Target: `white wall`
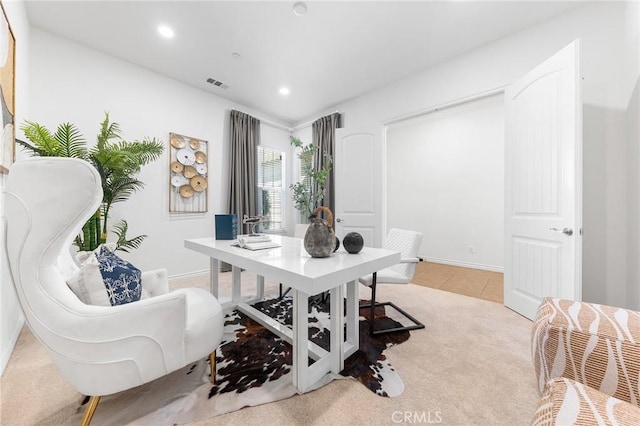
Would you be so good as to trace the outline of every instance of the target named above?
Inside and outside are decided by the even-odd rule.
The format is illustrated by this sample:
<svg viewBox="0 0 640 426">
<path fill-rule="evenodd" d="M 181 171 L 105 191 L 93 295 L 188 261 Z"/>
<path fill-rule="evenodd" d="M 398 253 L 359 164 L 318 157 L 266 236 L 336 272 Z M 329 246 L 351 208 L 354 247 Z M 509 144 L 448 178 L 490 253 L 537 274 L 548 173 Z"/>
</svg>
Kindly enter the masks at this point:
<svg viewBox="0 0 640 426">
<path fill-rule="evenodd" d="M 584 132 L 583 137 L 583 229 L 583 300 L 606 303 L 622 306 L 626 305 L 625 296 L 627 288 L 626 283 L 627 244 L 626 233 L 627 226 L 626 191 L 625 181 L 627 173 L 625 115 L 624 111 L 591 104 L 584 104 L 583 111 Z"/>
<path fill-rule="evenodd" d="M 29 119 L 54 128 L 60 123 L 68 121 L 76 124 L 91 144 L 95 143 L 95 136 L 105 111 L 109 112 L 112 120 L 120 124 L 124 138 L 132 140 L 149 136 L 165 142 L 166 149 L 161 159 L 143 168 L 139 178 L 145 183 L 145 189 L 134 194 L 128 202 L 113 206 L 112 222 L 124 217 L 129 223 L 129 235 L 148 234 L 141 248 L 123 256 L 143 270 L 166 267 L 170 277 L 207 270 L 209 260 L 182 247 L 184 239 L 214 235 L 214 214 L 228 212 L 228 110 L 235 108 L 269 119 L 269 117 L 210 94 L 34 28 L 32 33 L 31 86 L 31 109 Z M 168 154 L 168 136 L 170 132 L 192 136 L 209 142 L 208 168 L 209 190 L 208 212 L 203 214 L 169 214 L 168 209 L 169 161 Z M 262 125 L 263 139 L 279 143 L 286 139 L 288 133 L 270 126 Z"/>
<path fill-rule="evenodd" d="M 630 98 L 626 113 L 627 127 L 627 197 L 628 208 L 627 212 L 628 226 L 627 233 L 628 237 L 627 244 L 628 253 L 627 258 L 628 269 L 627 274 L 629 307 L 640 311 L 640 92 L 640 79 L 637 74 L 640 67 L 640 3 L 636 2 L 627 4 L 626 43 L 626 53 L 627 63 L 625 81 L 635 84 Z"/>
<path fill-rule="evenodd" d="M 30 32 L 24 4 L 20 2 L 3 2 L 4 7 L 16 41 L 15 62 L 16 68 L 15 95 L 15 122 L 18 123 L 28 116 L 29 108 L 29 85 L 28 76 L 30 40 Z M 8 269 L 5 253 L 5 237 L 4 222 L 0 227 L 0 241 L 2 256 L 0 256 L 0 365 L 0 372 L 4 372 L 5 367 L 9 359 L 14 345 L 24 322 Z M 4 188 L 6 175 L 0 174 L 0 213 L 4 218 Z"/>
<path fill-rule="evenodd" d="M 628 269 L 627 274 L 629 307 L 640 311 L 640 78 L 636 84 L 626 115 L 627 121 L 627 176 L 628 182 L 627 189 L 628 217 L 627 242 L 627 261 Z"/>
<path fill-rule="evenodd" d="M 631 92 L 639 73 L 637 64 L 629 64 L 628 59 L 634 40 L 627 41 L 630 6 L 624 3 L 601 2 L 588 4 L 568 13 L 483 47 L 366 95 L 332 107 L 327 112 L 337 109 L 344 113 L 345 127 L 352 130 L 373 129 L 384 137 L 384 124 L 399 117 L 445 104 L 508 85 L 575 39 L 581 39 L 583 51 L 583 99 L 585 106 L 584 134 L 585 144 L 585 186 L 583 276 L 584 299 L 626 307 L 626 237 L 627 211 L 626 202 L 620 199 L 626 179 L 626 168 L 615 162 L 626 158 L 626 138 L 625 121 L 619 121 L 618 113 L 626 111 Z M 587 207 L 594 205 L 606 210 L 604 217 Z M 590 157 L 600 164 L 590 168 L 586 162 Z"/>
<path fill-rule="evenodd" d="M 387 129 L 386 159 L 387 163 L 387 226 L 416 230 L 424 234 L 421 252 L 426 260 L 437 262 L 497 271 L 503 271 L 504 225 L 504 120 L 503 96 L 500 94 L 434 112 L 391 125 Z"/>
</svg>

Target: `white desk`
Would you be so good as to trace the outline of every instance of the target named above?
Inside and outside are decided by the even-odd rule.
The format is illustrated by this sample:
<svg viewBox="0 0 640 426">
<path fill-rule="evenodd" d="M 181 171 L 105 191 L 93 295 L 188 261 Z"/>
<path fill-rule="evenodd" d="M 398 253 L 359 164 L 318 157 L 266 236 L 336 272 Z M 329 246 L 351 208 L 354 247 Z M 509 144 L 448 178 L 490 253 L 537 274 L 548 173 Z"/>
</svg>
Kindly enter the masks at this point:
<svg viewBox="0 0 640 426">
<path fill-rule="evenodd" d="M 236 308 L 262 324 L 293 345 L 293 384 L 301 392 L 307 391 L 328 372 L 339 373 L 343 368 L 345 359 L 359 348 L 358 278 L 381 269 L 394 265 L 400 261 L 400 252 L 365 247 L 359 254 L 349 254 L 343 251 L 339 251 L 326 258 L 312 258 L 304 249 L 302 239 L 280 236 L 272 236 L 273 240 L 280 243 L 282 247 L 255 251 L 232 246 L 233 241 L 208 238 L 185 240 L 185 247 L 210 257 L 210 274 L 211 292 L 218 298 L 218 272 L 219 260 L 232 265 L 232 300 L 225 308 Z M 254 272 L 258 275 L 258 291 L 255 299 L 262 299 L 265 278 L 293 288 L 293 331 L 250 306 L 251 300 L 242 299 L 240 273 L 242 269 Z M 325 291 L 330 291 L 330 323 L 331 333 L 330 348 L 328 352 L 308 340 L 308 320 L 307 313 L 309 297 Z M 344 296 L 342 286 L 347 283 L 346 342 L 344 332 L 345 315 L 342 308 Z M 310 367 L 308 363 L 309 355 L 316 361 Z"/>
</svg>

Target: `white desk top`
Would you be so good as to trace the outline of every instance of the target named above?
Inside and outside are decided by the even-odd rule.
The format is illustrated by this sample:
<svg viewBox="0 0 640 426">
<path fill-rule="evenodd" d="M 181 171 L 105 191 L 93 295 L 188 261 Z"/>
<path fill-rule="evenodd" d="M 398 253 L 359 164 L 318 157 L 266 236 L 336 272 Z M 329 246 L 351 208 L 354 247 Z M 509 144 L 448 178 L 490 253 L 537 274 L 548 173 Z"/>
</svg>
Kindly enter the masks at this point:
<svg viewBox="0 0 640 426">
<path fill-rule="evenodd" d="M 312 258 L 304 249 L 302 239 L 283 236 L 271 235 L 272 240 L 281 244 L 281 247 L 254 251 L 232 246 L 235 240 L 217 240 L 213 238 L 205 238 L 185 240 L 185 247 L 222 261 L 256 273 L 270 280 L 276 281 L 311 295 L 317 294 L 379 270 L 397 264 L 400 260 L 400 253 L 384 249 L 365 247 L 357 254 L 350 254 L 341 249 L 326 258 Z"/>
</svg>

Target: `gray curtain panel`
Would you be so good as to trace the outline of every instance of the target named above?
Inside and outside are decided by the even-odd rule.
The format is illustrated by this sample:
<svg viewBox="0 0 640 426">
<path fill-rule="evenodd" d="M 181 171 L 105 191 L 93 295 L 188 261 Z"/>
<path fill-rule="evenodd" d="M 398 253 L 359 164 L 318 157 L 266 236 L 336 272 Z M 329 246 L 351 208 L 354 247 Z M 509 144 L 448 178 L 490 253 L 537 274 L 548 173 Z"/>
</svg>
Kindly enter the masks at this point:
<svg viewBox="0 0 640 426">
<path fill-rule="evenodd" d="M 312 123 L 312 142 L 321 148 L 316 153 L 314 160 L 314 168 L 319 169 L 324 168 L 326 161 L 324 153 L 328 153 L 333 160 L 335 151 L 335 128 L 342 128 L 342 117 L 340 113 L 334 113 L 330 115 L 322 117 Z M 332 167 L 325 185 L 325 196 L 321 204 L 328 207 L 335 213 L 335 206 L 334 167 Z"/>
<path fill-rule="evenodd" d="M 230 114 L 230 181 L 229 214 L 238 214 L 239 233 L 247 232 L 242 223 L 243 215 L 257 216 L 257 147 L 260 142 L 260 120 L 238 111 L 232 110 Z"/>
</svg>

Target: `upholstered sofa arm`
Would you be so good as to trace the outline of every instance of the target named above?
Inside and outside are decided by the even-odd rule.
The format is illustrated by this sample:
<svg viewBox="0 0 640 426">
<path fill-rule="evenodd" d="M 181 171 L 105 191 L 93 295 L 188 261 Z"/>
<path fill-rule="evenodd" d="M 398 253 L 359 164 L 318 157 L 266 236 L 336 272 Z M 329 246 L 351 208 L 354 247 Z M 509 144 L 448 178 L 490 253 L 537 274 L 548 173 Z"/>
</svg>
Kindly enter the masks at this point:
<svg viewBox="0 0 640 426">
<path fill-rule="evenodd" d="M 640 401 L 640 312 L 602 305 L 551 298 L 545 298 L 539 308 L 533 324 L 531 338 L 532 354 L 540 392 L 551 379 L 562 377 L 579 382 L 616 398 L 638 406 Z"/>
<path fill-rule="evenodd" d="M 556 378 L 547 383 L 542 397 L 539 402 L 530 426 L 582 425 L 593 425 L 600 424 L 624 426 L 635 426 L 640 424 L 640 408 L 636 406 L 603 393 L 581 383 L 565 378 Z"/>
<path fill-rule="evenodd" d="M 141 283 L 143 288 L 147 292 L 150 297 L 154 297 L 159 295 L 169 293 L 169 284 L 167 270 L 165 269 L 156 269 L 158 270 L 143 271 L 141 277 Z"/>
</svg>

